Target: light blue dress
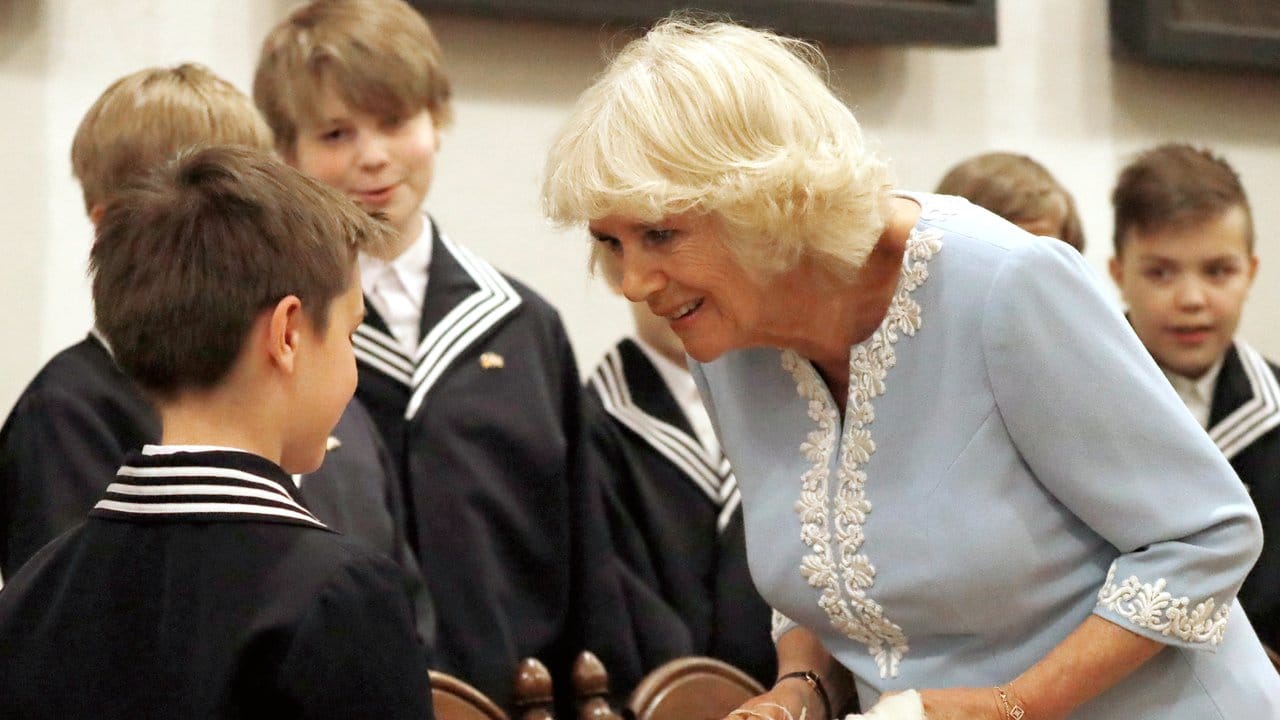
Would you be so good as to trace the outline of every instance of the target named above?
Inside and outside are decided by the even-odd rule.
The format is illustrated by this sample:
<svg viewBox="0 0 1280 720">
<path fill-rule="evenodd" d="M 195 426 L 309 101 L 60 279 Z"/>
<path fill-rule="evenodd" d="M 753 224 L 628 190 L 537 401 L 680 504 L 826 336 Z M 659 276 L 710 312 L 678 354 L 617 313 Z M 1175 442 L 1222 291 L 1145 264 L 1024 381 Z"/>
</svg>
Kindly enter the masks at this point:
<svg viewBox="0 0 1280 720">
<path fill-rule="evenodd" d="M 1184 406 L 1118 311 L 1107 302 L 1086 262 L 1065 243 L 1036 238 L 961 199 L 919 194 L 923 213 L 909 240 L 898 290 L 880 330 L 852 350 L 848 404 L 843 419 L 813 366 L 790 350 L 744 349 L 692 368 L 742 490 L 751 576 L 775 611 L 775 638 L 797 622 L 817 633 L 830 652 L 853 672 L 864 708 L 887 690 L 1005 684 L 1040 659 L 1092 613 L 1169 646 L 1125 680 L 1080 708 L 1072 717 L 1091 720 L 1280 719 L 1280 680 L 1233 597 L 1261 548 L 1260 521 L 1240 480 Z"/>
</svg>

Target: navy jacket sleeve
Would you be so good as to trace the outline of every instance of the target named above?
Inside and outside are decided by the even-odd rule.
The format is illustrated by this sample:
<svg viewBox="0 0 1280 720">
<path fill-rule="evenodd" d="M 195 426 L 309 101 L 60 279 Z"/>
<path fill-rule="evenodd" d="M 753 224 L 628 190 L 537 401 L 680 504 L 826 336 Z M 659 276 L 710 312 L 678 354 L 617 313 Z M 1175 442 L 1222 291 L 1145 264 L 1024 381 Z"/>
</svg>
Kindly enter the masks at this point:
<svg viewBox="0 0 1280 720">
<path fill-rule="evenodd" d="M 337 574 L 316 597 L 312 608 L 299 627 L 280 671 L 279 683 L 287 703 L 297 709 L 297 717 L 312 720 L 359 718 L 418 720 L 433 719 L 428 669 L 415 639 L 412 611 L 404 593 L 399 569 L 388 559 L 369 555 L 355 559 Z"/>
</svg>

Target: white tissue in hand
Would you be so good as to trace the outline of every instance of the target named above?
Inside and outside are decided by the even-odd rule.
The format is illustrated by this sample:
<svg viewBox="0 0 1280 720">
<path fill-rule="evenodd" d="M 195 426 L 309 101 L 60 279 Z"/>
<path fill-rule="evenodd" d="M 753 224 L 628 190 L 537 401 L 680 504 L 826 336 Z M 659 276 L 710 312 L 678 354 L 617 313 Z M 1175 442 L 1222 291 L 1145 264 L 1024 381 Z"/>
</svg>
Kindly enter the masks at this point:
<svg viewBox="0 0 1280 720">
<path fill-rule="evenodd" d="M 922 701 L 918 693 L 914 690 L 907 690 L 881 699 L 871 710 L 863 714 L 852 714 L 847 716 L 845 720 L 854 720 L 858 718 L 869 720 L 925 720 Z"/>
</svg>

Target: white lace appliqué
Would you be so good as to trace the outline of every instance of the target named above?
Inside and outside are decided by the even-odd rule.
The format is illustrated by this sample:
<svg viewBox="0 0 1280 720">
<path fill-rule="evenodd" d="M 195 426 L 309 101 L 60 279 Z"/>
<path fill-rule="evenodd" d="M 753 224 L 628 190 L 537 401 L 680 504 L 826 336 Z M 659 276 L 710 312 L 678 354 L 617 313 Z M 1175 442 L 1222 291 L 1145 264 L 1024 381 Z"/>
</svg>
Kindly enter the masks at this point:
<svg viewBox="0 0 1280 720">
<path fill-rule="evenodd" d="M 874 582 L 876 570 L 866 555 L 859 552 L 864 539 L 862 527 L 872 507 L 865 494 L 866 474 L 862 468 L 876 450 L 868 427 L 874 419 L 873 399 L 884 393 L 887 373 L 896 363 L 894 345 L 902 335 L 913 336 L 921 326 L 921 310 L 910 294 L 928 278 L 927 262 L 941 247 L 940 231 L 913 229 L 908 239 L 899 284 L 883 322 L 871 337 L 851 349 L 848 398 L 834 501 L 834 518 L 828 501 L 830 459 L 835 447 L 840 416 L 820 377 L 809 362 L 791 350 L 782 354 L 782 367 L 794 376 L 798 393 L 808 401 L 808 414 L 817 426 L 800 445 L 800 452 L 812 466 L 802 477 L 802 491 L 795 508 L 801 522 L 802 541 L 813 551 L 802 559 L 800 571 L 810 586 L 820 590 L 818 604 L 827 614 L 833 626 L 850 639 L 865 644 L 877 663 L 881 678 L 898 676 L 898 664 L 909 648 L 903 629 L 885 617 L 883 608 L 866 593 Z"/>
<path fill-rule="evenodd" d="M 1228 601 L 1219 607 L 1215 599 L 1211 597 L 1191 608 L 1191 601 L 1185 596 L 1176 598 L 1165 590 L 1166 580 L 1162 577 L 1153 584 L 1143 583 L 1134 575 L 1119 584 L 1115 584 L 1116 565 L 1113 561 L 1105 582 L 1098 594 L 1099 604 L 1140 627 L 1159 632 L 1165 636 L 1171 636 L 1189 643 L 1207 643 L 1215 647 L 1222 642 L 1231 605 Z"/>
</svg>

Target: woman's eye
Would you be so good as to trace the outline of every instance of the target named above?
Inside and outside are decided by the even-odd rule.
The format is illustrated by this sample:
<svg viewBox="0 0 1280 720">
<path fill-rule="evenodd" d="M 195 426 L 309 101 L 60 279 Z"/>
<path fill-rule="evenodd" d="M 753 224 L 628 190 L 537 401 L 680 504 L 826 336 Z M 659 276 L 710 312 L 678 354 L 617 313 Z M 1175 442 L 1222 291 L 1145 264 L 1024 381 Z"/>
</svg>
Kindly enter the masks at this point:
<svg viewBox="0 0 1280 720">
<path fill-rule="evenodd" d="M 670 229 L 654 228 L 645 231 L 645 240 L 652 244 L 660 244 L 668 241 L 674 236 L 675 231 Z"/>
<path fill-rule="evenodd" d="M 621 247 L 620 243 L 618 239 L 610 236 L 598 236 L 594 239 L 599 243 L 605 246 L 608 251 L 615 254 L 619 252 Z"/>
</svg>

